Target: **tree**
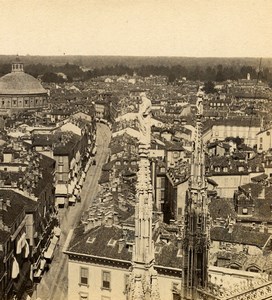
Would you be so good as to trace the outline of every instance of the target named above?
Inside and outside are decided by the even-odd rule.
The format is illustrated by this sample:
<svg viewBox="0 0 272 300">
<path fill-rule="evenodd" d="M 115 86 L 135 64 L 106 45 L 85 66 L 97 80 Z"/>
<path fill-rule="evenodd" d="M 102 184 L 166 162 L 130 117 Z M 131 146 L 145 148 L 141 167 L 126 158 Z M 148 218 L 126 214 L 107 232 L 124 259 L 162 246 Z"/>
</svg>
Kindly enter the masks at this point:
<svg viewBox="0 0 272 300">
<path fill-rule="evenodd" d="M 43 82 L 52 83 L 52 82 L 57 83 L 63 83 L 65 80 L 60 76 L 59 76 L 56 74 L 52 72 L 47 72 L 49 73 L 46 73 L 42 76 L 42 80 Z"/>
<path fill-rule="evenodd" d="M 208 81 L 204 83 L 204 87 L 203 88 L 204 92 L 208 94 L 213 93 L 215 93 L 215 89 L 214 88 L 215 86 L 213 82 L 212 81 Z"/>
<path fill-rule="evenodd" d="M 170 73 L 168 77 L 168 81 L 169 83 L 173 83 L 176 79 L 176 75 L 174 73 Z"/>
</svg>

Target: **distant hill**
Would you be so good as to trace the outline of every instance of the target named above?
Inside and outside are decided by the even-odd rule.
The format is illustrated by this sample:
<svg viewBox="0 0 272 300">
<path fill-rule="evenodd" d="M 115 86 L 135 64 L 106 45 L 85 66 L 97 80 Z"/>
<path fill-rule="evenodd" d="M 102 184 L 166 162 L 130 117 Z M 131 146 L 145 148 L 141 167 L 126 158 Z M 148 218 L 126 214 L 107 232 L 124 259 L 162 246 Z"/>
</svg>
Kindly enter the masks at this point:
<svg viewBox="0 0 272 300">
<path fill-rule="evenodd" d="M 88 68 L 100 68 L 108 66 L 113 66 L 120 64 L 130 67 L 138 67 L 144 65 L 166 66 L 168 67 L 176 65 L 181 65 L 185 67 L 197 66 L 202 67 L 208 66 L 213 67 L 220 64 L 223 66 L 234 66 L 238 67 L 244 65 L 251 66 L 258 69 L 260 58 L 223 58 L 215 57 L 217 58 L 181 57 L 153 57 L 131 56 L 78 56 L 74 55 L 56 56 L 38 56 L 26 55 L 19 58 L 26 64 L 33 64 L 62 65 L 67 63 L 74 64 Z M 6 55 L 0 55 L 0 64 L 10 63 L 15 60 L 16 56 Z M 272 58 L 262 58 L 262 68 L 267 68 L 272 69 Z"/>
</svg>

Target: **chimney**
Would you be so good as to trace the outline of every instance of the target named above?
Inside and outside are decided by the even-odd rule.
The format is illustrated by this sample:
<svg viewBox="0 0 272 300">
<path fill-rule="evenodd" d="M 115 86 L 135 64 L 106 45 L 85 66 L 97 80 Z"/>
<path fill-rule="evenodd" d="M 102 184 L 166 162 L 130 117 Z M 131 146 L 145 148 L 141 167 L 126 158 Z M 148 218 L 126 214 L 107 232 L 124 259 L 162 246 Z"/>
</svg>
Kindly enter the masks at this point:
<svg viewBox="0 0 272 300">
<path fill-rule="evenodd" d="M 259 232 L 264 233 L 265 231 L 265 227 L 263 223 L 259 225 Z"/>
<path fill-rule="evenodd" d="M 95 219 L 95 227 L 101 226 L 102 224 L 102 218 L 100 215 L 99 217 Z"/>
<path fill-rule="evenodd" d="M 174 225 L 175 224 L 175 220 L 174 219 L 170 219 L 170 225 Z"/>
<path fill-rule="evenodd" d="M 265 199 L 265 187 L 263 186 L 261 186 L 261 191 L 259 195 L 258 194 L 258 199 Z"/>
<path fill-rule="evenodd" d="M 229 223 L 228 228 L 228 233 L 231 233 L 229 234 L 233 233 L 234 224 L 233 223 Z"/>
<path fill-rule="evenodd" d="M 110 227 L 112 227 L 112 226 L 114 222 L 114 221 L 112 216 L 108 216 L 106 220 L 106 225 Z"/>
<path fill-rule="evenodd" d="M 178 249 L 182 249 L 182 240 L 179 236 L 177 239 L 177 241 Z"/>
<path fill-rule="evenodd" d="M 6 203 L 7 207 L 11 207 L 11 205 L 10 198 L 8 196 L 6 199 Z"/>
<path fill-rule="evenodd" d="M 4 208 L 3 207 L 3 198 L 1 195 L 0 200 L 0 210 L 1 212 Z"/>
<path fill-rule="evenodd" d="M 116 225 L 120 224 L 119 223 L 119 218 L 118 213 L 114 213 L 113 218 L 113 223 Z"/>
<path fill-rule="evenodd" d="M 2 209 L 5 211 L 7 211 L 7 206 L 6 199 L 2 199 Z"/>
<path fill-rule="evenodd" d="M 122 251 L 126 244 L 125 239 L 119 239 L 118 242 L 118 253 L 120 253 Z"/>
<path fill-rule="evenodd" d="M 0 230 L 4 230 L 5 225 L 4 227 L 3 215 L 3 212 L 4 211 L 0 210 Z"/>
<path fill-rule="evenodd" d="M 84 226 L 85 224 L 84 228 L 84 232 L 86 232 L 94 228 L 94 220 L 89 220 L 85 223 L 84 221 Z"/>
</svg>

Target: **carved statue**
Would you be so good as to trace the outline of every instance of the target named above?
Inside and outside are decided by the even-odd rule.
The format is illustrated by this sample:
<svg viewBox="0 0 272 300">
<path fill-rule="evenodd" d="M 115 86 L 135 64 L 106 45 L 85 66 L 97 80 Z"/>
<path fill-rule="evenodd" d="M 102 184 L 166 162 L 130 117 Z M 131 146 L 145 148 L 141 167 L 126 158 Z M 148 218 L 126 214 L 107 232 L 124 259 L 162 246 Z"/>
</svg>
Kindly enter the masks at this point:
<svg viewBox="0 0 272 300">
<path fill-rule="evenodd" d="M 197 114 L 202 115 L 203 115 L 203 95 L 200 93 L 198 93 L 197 96 L 198 97 L 197 100 L 196 104 L 197 110 Z"/>
<path fill-rule="evenodd" d="M 139 111 L 137 117 L 139 122 L 140 136 L 140 143 L 146 146 L 150 144 L 150 135 L 151 129 L 150 131 L 151 123 L 150 125 L 151 117 L 151 113 L 150 115 L 151 109 L 151 103 L 150 99 L 147 98 L 145 93 L 144 92 L 140 94 L 141 98 L 141 101 L 139 107 Z"/>
</svg>

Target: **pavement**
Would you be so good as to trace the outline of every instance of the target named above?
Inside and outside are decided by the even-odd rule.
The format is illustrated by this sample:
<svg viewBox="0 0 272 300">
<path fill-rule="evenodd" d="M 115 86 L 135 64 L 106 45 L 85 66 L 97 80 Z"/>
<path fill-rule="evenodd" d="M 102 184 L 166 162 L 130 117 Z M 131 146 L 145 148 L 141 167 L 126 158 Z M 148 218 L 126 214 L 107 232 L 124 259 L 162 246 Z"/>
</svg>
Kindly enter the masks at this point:
<svg viewBox="0 0 272 300">
<path fill-rule="evenodd" d="M 96 161 L 96 165 L 91 165 L 86 175 L 86 178 L 81 191 L 81 202 L 77 202 L 74 206 L 70 206 L 67 208 L 63 208 L 59 210 L 59 217 L 61 230 L 62 230 L 58 245 L 55 250 L 53 260 L 49 267 L 50 267 L 49 271 L 43 274 L 42 278 L 39 284 L 36 285 L 34 292 L 31 298 L 33 300 L 40 298 L 42 300 L 66 300 L 68 291 L 68 280 L 67 276 L 68 272 L 68 259 L 67 255 L 63 254 L 62 251 L 68 234 L 71 229 L 76 227 L 80 220 L 82 213 L 88 209 L 99 190 L 98 181 L 100 177 L 102 166 L 106 161 L 109 154 L 109 150 L 108 146 L 110 141 L 111 133 L 108 127 L 105 124 L 97 123 L 97 139 L 96 143 L 97 147 L 97 153 L 95 157 Z"/>
</svg>

